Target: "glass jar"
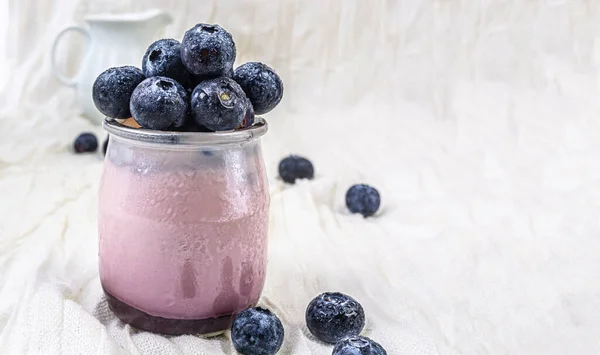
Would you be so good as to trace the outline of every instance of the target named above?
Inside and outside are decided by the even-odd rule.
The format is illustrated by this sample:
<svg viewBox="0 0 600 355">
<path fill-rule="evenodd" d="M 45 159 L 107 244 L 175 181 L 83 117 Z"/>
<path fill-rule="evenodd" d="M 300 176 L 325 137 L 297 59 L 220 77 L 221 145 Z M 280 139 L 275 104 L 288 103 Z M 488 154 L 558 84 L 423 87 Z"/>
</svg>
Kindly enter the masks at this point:
<svg viewBox="0 0 600 355">
<path fill-rule="evenodd" d="M 139 329 L 168 335 L 218 333 L 228 329 L 234 315 L 258 302 L 263 286 L 266 272 L 269 204 L 268 184 L 259 139 L 267 130 L 267 123 L 259 118 L 252 128 L 238 131 L 209 133 L 167 132 L 129 128 L 114 121 L 104 121 L 104 127 L 110 134 L 99 195 L 99 264 L 100 278 L 109 306 L 119 319 Z"/>
</svg>

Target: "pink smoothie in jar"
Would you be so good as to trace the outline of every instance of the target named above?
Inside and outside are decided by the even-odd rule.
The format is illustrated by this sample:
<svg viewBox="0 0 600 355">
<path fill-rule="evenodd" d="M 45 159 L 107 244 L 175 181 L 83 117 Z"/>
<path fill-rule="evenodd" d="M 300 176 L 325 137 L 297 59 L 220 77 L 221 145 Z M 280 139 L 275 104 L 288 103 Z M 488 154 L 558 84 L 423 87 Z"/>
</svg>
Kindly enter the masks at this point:
<svg viewBox="0 0 600 355">
<path fill-rule="evenodd" d="M 258 302 L 265 279 L 267 252 L 269 196 L 265 170 L 258 138 L 267 130 L 266 123 L 261 120 L 255 127 L 237 132 L 213 133 L 171 133 L 131 129 L 114 122 L 106 122 L 105 127 L 111 134 L 100 191 L 99 224 L 99 256 L 100 278 L 110 307 L 121 320 L 137 328 L 163 334 L 206 334 L 220 332 L 228 328 L 234 315 Z"/>
</svg>

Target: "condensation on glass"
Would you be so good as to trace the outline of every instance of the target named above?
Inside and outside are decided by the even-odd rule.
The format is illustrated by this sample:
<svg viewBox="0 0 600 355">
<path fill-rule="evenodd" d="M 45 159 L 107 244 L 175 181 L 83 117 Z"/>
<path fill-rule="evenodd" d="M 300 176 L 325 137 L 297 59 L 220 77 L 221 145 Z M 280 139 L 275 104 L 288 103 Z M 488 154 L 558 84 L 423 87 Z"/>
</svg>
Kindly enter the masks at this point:
<svg viewBox="0 0 600 355">
<path fill-rule="evenodd" d="M 234 315 L 258 302 L 263 286 L 266 272 L 269 199 L 267 180 L 259 139 L 267 130 L 267 123 L 259 118 L 253 127 L 241 131 L 208 133 L 164 132 L 129 128 L 114 121 L 105 121 L 104 126 L 110 135 L 99 195 L 99 265 L 101 282 L 110 308 L 122 321 L 140 329 L 163 334 L 211 334 L 223 331 L 229 327 Z"/>
</svg>

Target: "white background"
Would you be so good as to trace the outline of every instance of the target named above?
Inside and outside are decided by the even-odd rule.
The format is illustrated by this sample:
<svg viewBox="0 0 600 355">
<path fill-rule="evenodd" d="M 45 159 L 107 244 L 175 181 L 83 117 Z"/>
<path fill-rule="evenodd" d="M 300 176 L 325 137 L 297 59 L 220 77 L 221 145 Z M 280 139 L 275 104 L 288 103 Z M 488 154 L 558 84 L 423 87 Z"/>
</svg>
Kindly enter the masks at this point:
<svg viewBox="0 0 600 355">
<path fill-rule="evenodd" d="M 270 265 L 262 303 L 280 315 L 287 330 L 282 354 L 329 354 L 332 350 L 308 337 L 303 318 L 305 306 L 317 293 L 331 289 L 349 293 L 365 306 L 368 322 L 364 333 L 383 344 L 391 354 L 600 354 L 600 135 L 598 82 L 600 2 L 579 0 L 455 0 L 189 1 L 112 1 L 24 0 L 3 4 L 1 21 L 0 172 L 0 354 L 232 353 L 228 339 L 204 340 L 193 337 L 165 338 L 124 328 L 105 310 L 97 274 L 96 195 L 102 160 L 99 155 L 75 156 L 69 150 L 74 136 L 87 129 L 104 134 L 80 116 L 73 90 L 63 87 L 50 75 L 49 48 L 54 35 L 67 24 L 82 23 L 84 14 L 111 11 L 138 11 L 154 6 L 166 9 L 177 19 L 167 32 L 176 38 L 197 22 L 217 22 L 234 34 L 238 49 L 238 64 L 255 59 L 277 68 L 287 87 L 281 107 L 266 116 L 272 128 L 263 141 L 272 195 Z M 385 204 L 379 216 L 368 220 L 347 214 L 342 203 L 345 190 L 354 182 L 369 182 L 380 189 Z M 276 179 L 276 162 L 289 152 L 305 155 L 315 162 L 316 180 L 286 187 Z M 63 57 L 74 71 L 78 51 L 75 45 Z"/>
</svg>

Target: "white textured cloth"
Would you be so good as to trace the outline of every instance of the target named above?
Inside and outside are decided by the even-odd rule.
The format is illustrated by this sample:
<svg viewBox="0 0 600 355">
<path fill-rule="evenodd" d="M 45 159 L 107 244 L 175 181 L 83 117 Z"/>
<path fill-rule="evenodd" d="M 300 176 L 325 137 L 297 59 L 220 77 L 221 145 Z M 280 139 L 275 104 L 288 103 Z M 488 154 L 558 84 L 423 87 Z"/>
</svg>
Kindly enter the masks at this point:
<svg viewBox="0 0 600 355">
<path fill-rule="evenodd" d="M 84 14 L 105 11 L 133 11 L 155 6 L 169 10 L 176 20 L 168 34 L 178 37 L 196 22 L 218 22 L 231 31 L 238 45 L 238 63 L 256 59 L 277 68 L 287 86 L 282 106 L 266 116 L 272 127 L 263 140 L 272 196 L 268 276 L 261 303 L 279 314 L 287 334 L 281 354 L 331 354 L 331 347 L 313 340 L 304 325 L 304 310 L 311 298 L 326 290 L 346 292 L 361 302 L 367 312 L 366 334 L 381 343 L 391 354 L 421 355 L 484 354 L 600 354 L 600 223 L 600 126 L 599 73 L 600 2 L 571 0 L 537 1 L 509 0 L 459 1 L 400 0 L 339 1 L 185 0 L 159 1 L 13 0 L 2 31 L 0 128 L 0 354 L 233 354 L 228 337 L 208 340 L 190 336 L 164 337 L 134 330 L 118 322 L 103 303 L 97 268 L 96 195 L 103 162 L 100 155 L 74 155 L 68 150 L 77 133 L 92 130 L 103 138 L 102 130 L 80 117 L 73 90 L 62 87 L 50 76 L 49 49 L 52 38 L 65 24 L 81 22 Z M 379 217 L 366 219 L 346 213 L 342 199 L 347 188 L 358 181 L 372 184 L 381 191 L 384 205 Z M 275 178 L 277 161 L 289 152 L 307 156 L 315 163 L 316 179 L 287 187 Z"/>
</svg>

